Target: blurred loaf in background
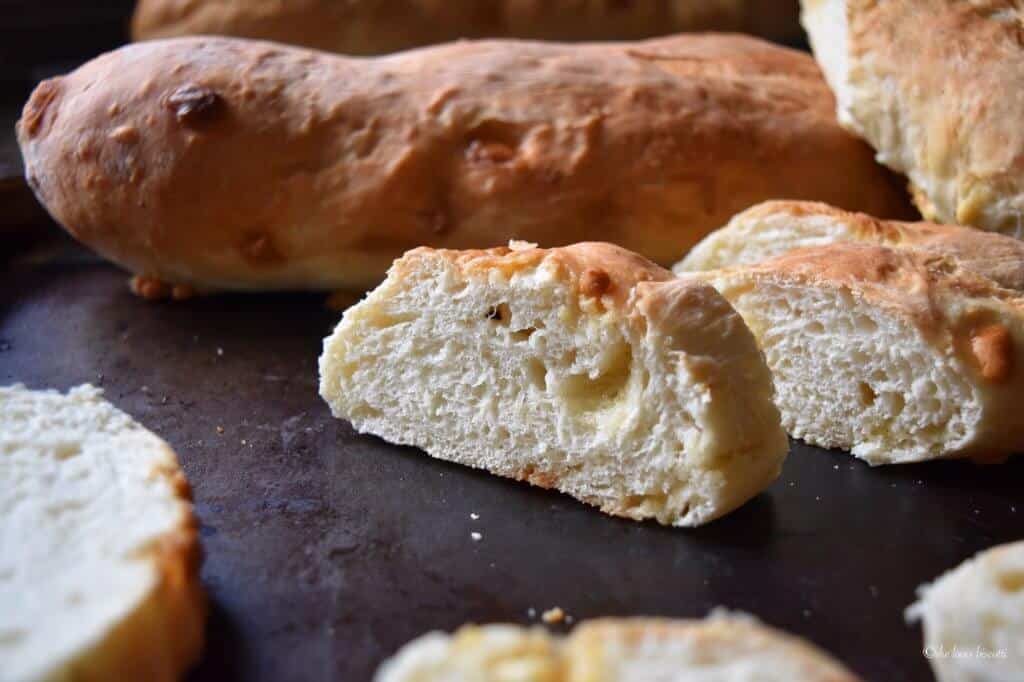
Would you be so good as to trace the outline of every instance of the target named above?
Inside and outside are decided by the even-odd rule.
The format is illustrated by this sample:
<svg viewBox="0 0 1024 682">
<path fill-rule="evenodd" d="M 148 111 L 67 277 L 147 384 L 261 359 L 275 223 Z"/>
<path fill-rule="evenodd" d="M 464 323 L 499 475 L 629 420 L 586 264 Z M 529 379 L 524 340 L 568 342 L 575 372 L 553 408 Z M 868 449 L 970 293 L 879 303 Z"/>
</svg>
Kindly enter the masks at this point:
<svg viewBox="0 0 1024 682">
<path fill-rule="evenodd" d="M 381 54 L 463 38 L 514 38 L 566 41 L 634 40 L 686 31 L 738 31 L 788 43 L 801 41 L 796 0 L 384 0 L 139 0 L 132 22 L 132 38 L 139 40 L 201 34 L 211 34 L 269 40 L 351 55 Z"/>
</svg>

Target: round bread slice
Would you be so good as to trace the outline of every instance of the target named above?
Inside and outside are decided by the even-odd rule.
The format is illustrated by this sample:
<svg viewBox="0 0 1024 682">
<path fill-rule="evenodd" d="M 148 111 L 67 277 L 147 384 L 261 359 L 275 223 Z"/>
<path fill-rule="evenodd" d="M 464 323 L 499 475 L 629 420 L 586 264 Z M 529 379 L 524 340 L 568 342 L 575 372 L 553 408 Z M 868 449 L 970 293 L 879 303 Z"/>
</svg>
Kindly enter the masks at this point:
<svg viewBox="0 0 1024 682">
<path fill-rule="evenodd" d="M 1007 290 L 943 257 L 919 251 L 860 244 L 837 244 L 794 250 L 763 263 L 685 275 L 682 279 L 710 282 L 734 305 L 756 336 L 774 376 L 776 399 L 789 434 L 815 445 L 847 449 L 872 464 L 896 463 L 950 457 L 996 460 L 1024 449 L 1024 423 L 1019 416 L 1019 401 L 1024 389 L 1024 301 L 1017 292 Z"/>
<path fill-rule="evenodd" d="M 925 0 L 802 0 L 802 20 L 817 58 L 836 96 L 839 122 L 874 146 L 879 161 L 909 176 L 914 201 L 927 219 L 943 223 L 960 223 L 1024 238 L 1024 135 L 1019 122 L 1024 118 L 1024 99 L 1017 95 L 1024 87 L 1024 42 L 1021 38 L 1022 9 L 1018 3 L 989 1 Z"/>
<path fill-rule="evenodd" d="M 924 222 L 904 222 L 881 220 L 862 213 L 848 212 L 819 202 L 768 201 L 751 208 L 735 216 L 728 225 L 709 235 L 672 269 L 678 274 L 756 263 L 797 248 L 845 242 L 876 244 L 896 248 L 912 248 L 953 258 L 963 267 L 991 279 L 1001 287 L 1024 292 L 1024 242 L 1008 236 L 955 225 L 942 225 Z"/>
<path fill-rule="evenodd" d="M 1024 679 L 1024 542 L 1015 542 L 986 550 L 943 575 L 934 582 L 919 589 L 919 601 L 907 610 L 908 621 L 922 621 L 924 633 L 924 654 L 929 660 L 938 682 L 1017 682 Z"/>
<path fill-rule="evenodd" d="M 325 344 L 320 363 L 320 391 L 335 416 L 349 420 L 357 430 L 424 449 L 430 455 L 568 493 L 611 514 L 681 526 L 698 525 L 731 511 L 775 480 L 788 448 L 772 398 L 771 378 L 753 338 L 739 316 L 709 285 L 675 281 L 672 274 L 635 254 L 609 244 L 589 243 L 548 250 L 514 242 L 512 247 L 478 251 L 415 249 L 394 263 L 385 282 L 347 313 Z"/>
<path fill-rule="evenodd" d="M 451 636 L 439 632 L 429 633 L 406 645 L 379 669 L 374 682 L 507 682 L 667 682 L 679 680 L 698 682 L 856 682 L 858 678 L 826 653 L 806 641 L 761 624 L 754 617 L 717 610 L 704 620 L 632 619 L 602 619 L 582 623 L 566 638 L 550 635 L 540 627 L 524 628 L 511 625 L 464 626 Z"/>
<path fill-rule="evenodd" d="M 53 391 L 30 391 L 18 385 L 0 389 L 0 515 L 0 679 L 13 682 L 48 681 L 98 682 L 140 680 L 159 682 L 175 680 L 199 657 L 203 637 L 205 602 L 199 583 L 200 550 L 189 498 L 189 487 L 172 452 L 164 442 L 101 398 L 101 390 L 85 384 L 63 395 Z"/>
</svg>

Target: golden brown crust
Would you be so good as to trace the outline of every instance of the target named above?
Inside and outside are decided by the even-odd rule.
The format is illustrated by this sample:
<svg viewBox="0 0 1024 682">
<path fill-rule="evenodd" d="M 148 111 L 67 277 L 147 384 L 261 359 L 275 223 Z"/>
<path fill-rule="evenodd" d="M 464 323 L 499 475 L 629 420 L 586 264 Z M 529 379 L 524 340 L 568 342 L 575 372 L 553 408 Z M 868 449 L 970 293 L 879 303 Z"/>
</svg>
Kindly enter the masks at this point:
<svg viewBox="0 0 1024 682">
<path fill-rule="evenodd" d="M 585 621 L 574 630 L 567 643 L 567 655 L 572 669 L 600 670 L 602 658 L 615 659 L 618 647 L 635 650 L 634 656 L 642 659 L 644 650 L 679 647 L 684 651 L 700 651 L 705 665 L 710 661 L 746 661 L 771 666 L 773 659 L 784 658 L 799 682 L 858 682 L 859 678 L 828 654 L 807 641 L 763 624 L 746 615 L 712 616 L 703 620 L 674 620 L 659 618 L 607 618 Z M 781 671 L 769 670 L 776 676 Z"/>
<path fill-rule="evenodd" d="M 622 44 L 458 43 L 378 59 L 350 59 L 271 44 L 208 37 L 142 43 L 99 57 L 68 76 L 42 84 L 26 105 L 19 134 L 29 180 L 46 208 L 79 239 L 141 276 L 198 290 L 295 288 L 328 290 L 373 285 L 399 253 L 422 244 L 451 248 L 478 248 L 524 239 L 555 245 L 596 239 L 613 241 L 665 264 L 744 207 L 777 196 L 816 199 L 885 216 L 904 217 L 909 209 L 902 190 L 874 161 L 868 148 L 836 125 L 829 91 L 809 56 L 738 35 L 700 35 Z"/>
<path fill-rule="evenodd" d="M 201 34 L 215 34 L 275 41 L 352 55 L 385 53 L 463 38 L 518 38 L 548 40 L 633 40 L 683 31 L 716 30 L 740 31 L 780 40 L 798 40 L 797 0 L 646 0 L 637 3 L 618 0 L 474 0 L 465 3 L 448 0 L 283 0 L 139 0 L 132 22 L 132 35 L 137 40 Z"/>
<path fill-rule="evenodd" d="M 857 240 L 899 248 L 911 248 L 951 258 L 963 267 L 991 279 L 1003 288 L 1024 291 L 1024 242 L 1007 236 L 956 225 L 921 222 L 906 222 L 880 219 L 864 213 L 847 211 L 819 202 L 783 201 L 768 201 L 745 211 L 735 219 L 754 224 L 759 220 L 781 216 L 804 217 L 825 217 L 848 228 Z"/>
<path fill-rule="evenodd" d="M 581 297 L 596 299 L 606 306 L 624 309 L 631 304 L 634 290 L 639 283 L 673 280 L 673 273 L 638 255 L 613 244 L 597 242 L 584 243 L 544 250 L 532 244 L 514 243 L 509 247 L 499 247 L 483 250 L 439 250 L 428 247 L 420 247 L 409 252 L 393 266 L 399 270 L 415 269 L 418 257 L 440 255 L 448 259 L 466 275 L 486 277 L 496 272 L 508 277 L 543 266 L 553 267 Z"/>
<path fill-rule="evenodd" d="M 807 13 L 813 13 L 830 4 L 840 6 L 848 25 L 845 54 L 832 65 L 831 81 L 847 93 L 843 116 L 878 150 L 881 160 L 909 176 L 916 203 L 926 218 L 940 222 L 955 222 L 1022 237 L 1024 232 L 1024 140 L 1019 122 L 1024 114 L 1024 101 L 1017 95 L 1024 86 L 1024 39 L 1020 4 L 1006 0 L 804 0 Z M 824 56 L 830 45 L 842 41 L 834 33 L 840 14 L 820 23 L 822 45 L 814 47 Z"/>
</svg>

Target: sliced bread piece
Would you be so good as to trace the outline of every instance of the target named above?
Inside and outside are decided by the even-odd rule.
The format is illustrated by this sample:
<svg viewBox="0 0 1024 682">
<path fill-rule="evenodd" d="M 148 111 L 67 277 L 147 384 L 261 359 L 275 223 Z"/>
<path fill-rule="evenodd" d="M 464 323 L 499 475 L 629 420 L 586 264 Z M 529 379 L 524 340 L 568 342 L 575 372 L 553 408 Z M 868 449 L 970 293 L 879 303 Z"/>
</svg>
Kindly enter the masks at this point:
<svg viewBox="0 0 1024 682">
<path fill-rule="evenodd" d="M 761 624 L 754 617 L 717 610 L 704 620 L 673 620 L 656 618 L 602 619 L 582 623 L 567 637 L 552 636 L 540 627 L 524 628 L 511 625 L 464 626 L 451 636 L 438 632 L 429 633 L 406 645 L 379 669 L 375 682 L 589 682 L 853 682 L 859 679 L 826 653 L 806 641 Z"/>
<path fill-rule="evenodd" d="M 759 264 L 685 275 L 684 280 L 710 282 L 734 305 L 757 337 L 775 378 L 776 400 L 788 433 L 815 445 L 847 449 L 874 465 L 952 457 L 995 459 L 1024 450 L 1024 424 L 1018 408 L 1024 392 L 1024 302 L 1015 291 L 1009 291 L 943 257 L 910 249 L 899 250 L 865 244 L 835 244 L 795 250 Z"/>
<path fill-rule="evenodd" d="M 759 262 L 797 248 L 841 242 L 870 243 L 896 248 L 912 248 L 953 257 L 964 267 L 989 278 L 1005 288 L 1024 292 L 1024 242 L 1004 235 L 956 225 L 880 220 L 863 213 L 848 212 L 819 202 L 769 201 L 753 207 L 735 216 L 728 225 L 707 236 L 672 269 L 678 274 Z"/>
<path fill-rule="evenodd" d="M 698 525 L 730 511 L 769 485 L 777 476 L 788 448 L 772 398 L 771 378 L 752 335 L 729 304 L 707 284 L 677 282 L 669 272 L 635 254 L 609 244 L 588 243 L 548 250 L 514 242 L 512 247 L 478 251 L 415 249 L 394 263 L 385 282 L 349 311 L 325 343 L 320 363 L 320 391 L 335 416 L 349 420 L 359 431 L 424 449 L 429 455 L 568 493 L 613 515 L 683 526 Z"/>
<path fill-rule="evenodd" d="M 49 681 L 101 682 L 139 680 L 162 682 L 176 680 L 200 655 L 206 604 L 199 583 L 200 548 L 187 483 L 172 452 L 164 442 L 102 399 L 100 390 L 85 384 L 63 395 L 53 391 L 30 391 L 19 385 L 0 389 L 0 530 L 0 679 L 12 682 Z"/>
<path fill-rule="evenodd" d="M 920 600 L 907 610 L 909 621 L 922 621 L 924 633 L 924 654 L 929 660 L 938 682 L 1018 682 L 1024 679 L 1024 542 L 1015 542 L 986 550 L 941 576 L 932 584 L 922 586 L 919 591 Z"/>
</svg>

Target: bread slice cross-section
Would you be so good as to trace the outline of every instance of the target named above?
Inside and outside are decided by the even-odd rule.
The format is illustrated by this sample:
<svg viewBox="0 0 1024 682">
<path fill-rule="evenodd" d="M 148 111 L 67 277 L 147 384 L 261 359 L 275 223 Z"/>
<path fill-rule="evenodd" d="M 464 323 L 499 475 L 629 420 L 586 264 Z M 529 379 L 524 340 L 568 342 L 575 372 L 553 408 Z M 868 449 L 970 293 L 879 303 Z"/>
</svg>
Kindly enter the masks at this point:
<svg viewBox="0 0 1024 682">
<path fill-rule="evenodd" d="M 848 212 L 819 202 L 769 201 L 753 207 L 735 216 L 728 225 L 712 233 L 691 250 L 673 269 L 678 274 L 759 262 L 797 248 L 848 242 L 874 244 L 896 248 L 911 248 L 955 258 L 961 266 L 991 279 L 1004 288 L 1024 292 L 1024 242 L 1009 236 L 962 226 L 920 222 L 903 222 L 878 219 L 863 213 Z"/>
<path fill-rule="evenodd" d="M 824 651 L 799 638 L 767 626 L 745 614 L 725 612 L 719 609 L 703 620 L 673 620 L 661 618 L 610 618 L 582 622 L 568 637 L 552 635 L 539 627 L 527 628 L 502 624 L 463 627 L 451 635 L 439 632 L 429 633 L 407 644 L 378 670 L 375 682 L 506 682 L 655 682 L 666 681 L 719 682 L 858 682 L 858 678 Z"/>
<path fill-rule="evenodd" d="M 320 363 L 320 390 L 335 416 L 349 420 L 359 431 L 422 448 L 432 456 L 563 491 L 610 514 L 682 526 L 698 525 L 734 509 L 776 479 L 788 447 L 772 397 L 771 377 L 751 333 L 728 303 L 707 284 L 676 281 L 671 273 L 630 252 L 608 244 L 589 242 L 549 251 L 513 241 L 512 246 L 482 251 L 415 249 L 394 263 L 385 282 L 347 313 L 325 344 Z"/>
<path fill-rule="evenodd" d="M 187 481 L 168 445 L 100 397 L 100 390 L 84 384 L 64 395 L 51 391 L 30 391 L 21 386 L 0 387 L 0 568 L 0 680 L 7 682 L 94 682 L 127 681 L 168 682 L 178 679 L 199 656 L 203 638 L 205 602 L 199 581 L 200 552 Z"/>
<path fill-rule="evenodd" d="M 1020 416 L 1020 401 L 1024 393 L 1024 302 L 1019 293 L 1002 288 L 946 257 L 913 249 L 895 249 L 863 244 L 837 244 L 795 250 L 758 264 L 689 274 L 682 279 L 711 283 L 734 305 L 757 337 L 774 377 L 777 403 L 788 433 L 815 445 L 847 449 L 872 464 L 907 462 L 948 457 L 999 459 L 1024 449 L 1024 420 Z"/>
<path fill-rule="evenodd" d="M 920 600 L 907 609 L 908 620 L 922 622 L 924 634 L 924 652 L 939 682 L 1012 682 L 1024 680 L 1024 540 L 994 547 L 982 552 L 919 589 Z"/>
</svg>

